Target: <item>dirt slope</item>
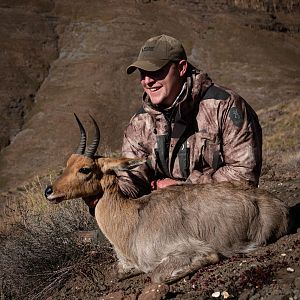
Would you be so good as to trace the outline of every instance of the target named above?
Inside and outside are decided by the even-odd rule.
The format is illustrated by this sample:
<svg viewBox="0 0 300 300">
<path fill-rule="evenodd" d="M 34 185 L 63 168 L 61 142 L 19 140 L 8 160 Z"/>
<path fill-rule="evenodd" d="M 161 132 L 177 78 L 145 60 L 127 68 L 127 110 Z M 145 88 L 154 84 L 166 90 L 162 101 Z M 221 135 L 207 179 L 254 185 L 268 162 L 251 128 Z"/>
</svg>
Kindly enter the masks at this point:
<svg viewBox="0 0 300 300">
<path fill-rule="evenodd" d="M 284 101 L 299 94 L 300 84 L 299 67 L 300 54 L 299 39 L 295 31 L 297 22 L 283 14 L 276 15 L 276 22 L 284 18 L 286 26 L 290 31 L 286 33 L 257 29 L 266 24 L 272 29 L 273 17 L 263 12 L 253 13 L 243 13 L 233 10 L 222 4 L 203 4 L 193 1 L 123 1 L 121 6 L 117 1 L 80 1 L 53 1 L 39 14 L 47 25 L 47 20 L 55 18 L 58 38 L 58 57 L 52 62 L 47 76 L 36 93 L 32 108 L 23 121 L 22 129 L 1 153 L 0 162 L 1 169 L 0 180 L 0 189 L 4 190 L 21 184 L 37 175 L 42 175 L 62 165 L 68 155 L 77 147 L 78 134 L 72 113 L 76 112 L 89 125 L 88 113 L 94 115 L 101 125 L 102 135 L 102 144 L 101 151 L 116 151 L 120 149 L 123 128 L 139 106 L 140 92 L 137 75 L 127 76 L 125 72 L 126 66 L 135 58 L 142 42 L 149 37 L 161 33 L 173 35 L 183 41 L 190 59 L 194 64 L 207 71 L 216 82 L 234 88 L 257 109 Z M 48 60 L 49 64 L 54 57 L 49 55 Z M 18 9 L 24 12 L 28 7 Z M 32 11 L 38 10 L 32 5 Z M 36 51 L 35 56 L 41 53 Z"/>
<path fill-rule="evenodd" d="M 51 1 L 34 1 L 22 3 L 22 1 L 1 1 L 0 6 L 0 33 L 1 39 L 0 66 L 0 78 L 1 82 L 0 95 L 0 111 L 2 116 L 0 130 L 0 150 L 8 145 L 17 133 L 22 129 L 27 115 L 34 103 L 34 98 L 37 90 L 48 74 L 51 61 L 57 57 L 55 26 L 55 18 L 47 17 L 47 12 L 53 8 Z"/>
</svg>

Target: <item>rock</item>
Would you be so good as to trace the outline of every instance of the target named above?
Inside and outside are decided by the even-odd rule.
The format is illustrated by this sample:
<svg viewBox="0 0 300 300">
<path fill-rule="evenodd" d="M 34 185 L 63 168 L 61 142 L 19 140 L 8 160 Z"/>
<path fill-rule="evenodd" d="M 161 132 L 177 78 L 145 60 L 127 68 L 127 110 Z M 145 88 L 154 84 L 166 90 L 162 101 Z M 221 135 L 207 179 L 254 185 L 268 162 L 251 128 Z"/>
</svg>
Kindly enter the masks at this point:
<svg viewBox="0 0 300 300">
<path fill-rule="evenodd" d="M 104 296 L 100 297 L 99 300 L 107 300 L 111 299 L 118 300 L 124 300 L 124 292 L 122 291 L 116 291 L 118 292 L 114 292 Z"/>
<path fill-rule="evenodd" d="M 230 294 L 226 291 L 224 291 L 220 294 L 222 295 L 224 299 L 226 299 L 230 297 Z"/>
<path fill-rule="evenodd" d="M 124 292 L 122 291 L 117 291 L 101 297 L 97 300 L 136 300 L 137 296 L 133 294 L 129 295 L 124 295 Z"/>
<path fill-rule="evenodd" d="M 165 284 L 152 284 L 147 286 L 146 286 L 138 298 L 138 300 L 157 300 L 166 299 L 166 294 L 167 294 L 169 290 L 169 286 Z"/>
<path fill-rule="evenodd" d="M 220 297 L 221 293 L 218 291 L 211 294 L 213 295 L 210 295 L 214 298 L 216 298 Z"/>
</svg>

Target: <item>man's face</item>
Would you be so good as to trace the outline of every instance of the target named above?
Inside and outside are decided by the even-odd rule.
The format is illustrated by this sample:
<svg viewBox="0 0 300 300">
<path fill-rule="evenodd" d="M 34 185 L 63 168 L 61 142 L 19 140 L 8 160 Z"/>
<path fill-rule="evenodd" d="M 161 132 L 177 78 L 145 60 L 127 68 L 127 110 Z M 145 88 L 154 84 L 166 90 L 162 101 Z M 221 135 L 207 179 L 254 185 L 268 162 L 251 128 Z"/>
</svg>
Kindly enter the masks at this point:
<svg viewBox="0 0 300 300">
<path fill-rule="evenodd" d="M 165 107 L 165 108 L 171 106 L 177 96 L 181 90 L 183 83 L 183 76 L 185 73 L 187 65 L 187 61 L 181 61 L 177 63 L 169 62 L 166 66 L 156 71 L 152 72 L 139 69 L 141 77 L 141 84 L 145 92 L 149 95 L 151 103 L 158 106 Z"/>
</svg>

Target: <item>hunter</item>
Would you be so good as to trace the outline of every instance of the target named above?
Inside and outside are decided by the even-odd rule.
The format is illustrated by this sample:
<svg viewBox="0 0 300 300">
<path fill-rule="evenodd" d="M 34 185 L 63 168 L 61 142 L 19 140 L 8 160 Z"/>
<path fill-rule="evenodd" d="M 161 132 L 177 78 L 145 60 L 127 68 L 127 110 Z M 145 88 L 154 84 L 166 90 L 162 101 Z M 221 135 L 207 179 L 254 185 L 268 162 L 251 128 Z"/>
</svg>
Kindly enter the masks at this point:
<svg viewBox="0 0 300 300">
<path fill-rule="evenodd" d="M 262 162 L 262 132 L 257 115 L 250 105 L 240 96 L 230 89 L 215 84 L 206 73 L 194 67 L 187 59 L 187 55 L 180 41 L 167 35 L 161 35 L 148 39 L 141 49 L 136 61 L 127 68 L 128 75 L 138 70 L 140 74 L 140 82 L 144 92 L 142 98 L 142 107 L 133 117 L 125 130 L 122 149 L 123 156 L 146 158 L 145 164 L 128 173 L 124 172 L 119 178 L 119 184 L 122 191 L 129 196 L 138 197 L 148 193 L 152 190 L 166 187 L 172 185 L 195 183 L 202 184 L 226 181 L 236 181 L 254 186 L 258 186 Z"/>
</svg>

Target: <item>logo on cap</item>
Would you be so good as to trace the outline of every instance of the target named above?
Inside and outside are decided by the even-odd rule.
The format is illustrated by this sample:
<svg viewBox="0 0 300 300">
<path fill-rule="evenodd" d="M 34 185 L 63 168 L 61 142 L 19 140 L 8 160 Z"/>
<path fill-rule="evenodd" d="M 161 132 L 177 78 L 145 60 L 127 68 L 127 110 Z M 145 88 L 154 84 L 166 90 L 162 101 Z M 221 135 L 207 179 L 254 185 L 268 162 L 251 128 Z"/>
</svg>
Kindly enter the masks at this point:
<svg viewBox="0 0 300 300">
<path fill-rule="evenodd" d="M 146 46 L 142 48 L 142 52 L 149 51 L 153 51 L 154 50 L 154 46 Z"/>
</svg>

